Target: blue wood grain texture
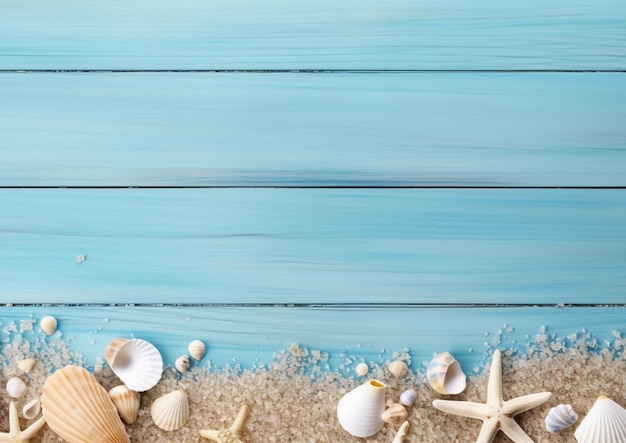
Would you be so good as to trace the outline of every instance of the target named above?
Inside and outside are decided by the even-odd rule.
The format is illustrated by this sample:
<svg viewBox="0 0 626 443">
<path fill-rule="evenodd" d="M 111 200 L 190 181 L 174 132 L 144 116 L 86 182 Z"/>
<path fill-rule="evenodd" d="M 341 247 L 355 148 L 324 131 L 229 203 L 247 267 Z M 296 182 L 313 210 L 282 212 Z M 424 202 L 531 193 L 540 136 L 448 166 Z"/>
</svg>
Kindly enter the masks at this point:
<svg viewBox="0 0 626 443">
<path fill-rule="evenodd" d="M 0 17 L 0 69 L 377 69 L 624 69 L 626 57 L 626 4 L 619 0 L 527 1 L 523 2 L 436 0 L 417 2 L 410 0 L 350 0 L 340 1 L 241 0 L 219 1 L 182 0 L 174 2 L 167 0 L 100 1 L 88 0 L 4 0 Z"/>
<path fill-rule="evenodd" d="M 0 74 L 0 186 L 421 186 L 626 186 L 626 75 L 616 74 L 371 74 L 158 74 Z"/>
<path fill-rule="evenodd" d="M 464 189 L 251 189 L 10 189 L 0 190 L 0 277 L 3 303 L 471 303 L 623 303 L 626 271 L 626 190 Z M 80 254 L 88 258 L 81 264 L 76 259 Z"/>
</svg>

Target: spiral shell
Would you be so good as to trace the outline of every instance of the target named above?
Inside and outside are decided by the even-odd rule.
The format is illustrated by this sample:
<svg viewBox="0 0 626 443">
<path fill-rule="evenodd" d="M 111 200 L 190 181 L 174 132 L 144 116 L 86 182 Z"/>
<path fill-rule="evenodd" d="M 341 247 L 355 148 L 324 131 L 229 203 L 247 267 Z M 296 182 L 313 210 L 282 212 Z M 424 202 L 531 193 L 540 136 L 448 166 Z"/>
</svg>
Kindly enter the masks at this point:
<svg viewBox="0 0 626 443">
<path fill-rule="evenodd" d="M 545 419 L 546 430 L 551 433 L 557 433 L 564 429 L 572 426 L 577 421 L 578 417 L 570 404 L 559 404 L 558 406 L 551 408 Z"/>
<path fill-rule="evenodd" d="M 605 396 L 600 396 L 589 411 L 575 431 L 574 435 L 578 443 L 618 443 L 626 442 L 626 410 L 614 401 Z"/>
<path fill-rule="evenodd" d="M 188 356 L 187 355 L 183 355 L 179 357 L 178 357 L 176 361 L 175 362 L 175 366 L 178 371 L 182 373 L 183 373 L 189 370 L 191 364 Z"/>
<path fill-rule="evenodd" d="M 119 385 L 109 390 L 109 395 L 117 410 L 122 419 L 128 424 L 133 424 L 137 419 L 140 402 L 140 394 L 136 391 L 130 389 L 125 385 Z"/>
<path fill-rule="evenodd" d="M 198 340 L 194 340 L 188 344 L 188 351 L 191 356 L 196 360 L 201 360 L 204 356 L 206 352 L 206 346 L 202 341 Z"/>
<path fill-rule="evenodd" d="M 39 399 L 33 399 L 24 405 L 22 410 L 22 414 L 25 419 L 29 420 L 33 419 L 38 416 L 41 410 L 41 405 Z"/>
<path fill-rule="evenodd" d="M 427 378 L 432 388 L 437 392 L 441 394 L 448 394 L 453 395 L 461 393 L 466 388 L 466 376 L 462 371 L 460 365 L 449 352 L 444 352 L 435 356 L 430 363 L 427 370 Z"/>
<path fill-rule="evenodd" d="M 151 415 L 155 425 L 161 429 L 168 431 L 178 430 L 186 424 L 190 416 L 187 392 L 183 390 L 176 390 L 157 399 L 152 403 L 151 410 Z"/>
</svg>

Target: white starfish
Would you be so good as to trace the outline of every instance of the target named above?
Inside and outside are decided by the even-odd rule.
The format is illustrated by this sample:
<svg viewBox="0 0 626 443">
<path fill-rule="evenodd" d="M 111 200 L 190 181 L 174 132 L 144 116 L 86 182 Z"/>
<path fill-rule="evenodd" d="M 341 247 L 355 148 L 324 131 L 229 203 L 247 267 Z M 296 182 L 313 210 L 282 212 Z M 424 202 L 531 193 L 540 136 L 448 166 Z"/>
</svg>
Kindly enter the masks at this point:
<svg viewBox="0 0 626 443">
<path fill-rule="evenodd" d="M 228 429 L 216 430 L 200 430 L 199 432 L 202 437 L 213 441 L 217 443 L 243 443 L 240 439 L 243 428 L 249 412 L 249 407 L 244 404 L 241 408 L 233 424 Z"/>
<path fill-rule="evenodd" d="M 14 402 L 10 402 L 9 409 L 9 419 L 10 429 L 8 433 L 0 433 L 0 442 L 17 443 L 28 443 L 30 439 L 34 438 L 39 431 L 45 424 L 46 420 L 43 416 L 29 426 L 25 430 L 21 430 L 20 423 L 16 406 Z"/>
<path fill-rule="evenodd" d="M 483 420 L 483 424 L 476 443 L 491 443 L 500 430 L 516 443 L 533 443 L 533 441 L 517 423 L 513 417 L 521 413 L 531 409 L 547 401 L 551 396 L 551 392 L 545 392 L 527 395 L 503 401 L 502 394 L 502 374 L 501 351 L 495 350 L 493 357 L 488 382 L 487 400 L 486 404 L 473 402 L 445 400 L 433 400 L 433 406 L 444 412 L 456 415 Z"/>
<path fill-rule="evenodd" d="M 408 430 L 409 426 L 409 422 L 405 420 L 397 432 L 392 442 L 393 443 L 403 443 L 405 437 L 406 437 Z"/>
</svg>

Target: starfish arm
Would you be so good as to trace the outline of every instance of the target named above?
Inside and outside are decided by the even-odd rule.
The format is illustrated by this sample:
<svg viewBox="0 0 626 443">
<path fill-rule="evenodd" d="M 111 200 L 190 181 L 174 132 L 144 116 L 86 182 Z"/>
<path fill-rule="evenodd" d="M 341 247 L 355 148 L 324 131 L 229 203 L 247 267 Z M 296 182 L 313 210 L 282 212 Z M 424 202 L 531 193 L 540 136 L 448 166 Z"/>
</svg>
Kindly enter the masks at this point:
<svg viewBox="0 0 626 443">
<path fill-rule="evenodd" d="M 217 442 L 219 441 L 219 431 L 217 430 L 200 430 L 199 432 L 200 436 L 206 439 L 208 439 L 212 441 Z"/>
<path fill-rule="evenodd" d="M 533 441 L 519 425 L 513 418 L 505 416 L 501 418 L 500 427 L 504 434 L 508 436 L 513 442 L 518 443 L 534 443 Z"/>
<path fill-rule="evenodd" d="M 488 416 L 492 414 L 492 408 L 484 404 L 474 402 L 447 400 L 441 400 L 437 399 L 432 402 L 434 407 L 444 412 L 465 417 L 485 420 Z"/>
<path fill-rule="evenodd" d="M 549 392 L 544 392 L 540 393 L 536 393 L 514 398 L 503 403 L 501 410 L 503 414 L 513 417 L 518 414 L 529 410 L 544 403 L 549 400 L 552 394 Z"/>
<path fill-rule="evenodd" d="M 493 418 L 486 419 L 483 423 L 481 430 L 477 439 L 476 443 L 491 443 L 494 439 L 499 429 L 499 420 L 495 417 L 491 417 Z"/>
<path fill-rule="evenodd" d="M 39 431 L 46 423 L 46 419 L 42 416 L 35 422 L 28 426 L 25 430 L 21 432 L 20 436 L 20 440 L 27 441 L 35 437 L 35 436 Z"/>
<path fill-rule="evenodd" d="M 408 431 L 409 426 L 409 422 L 405 420 L 397 432 L 392 442 L 393 443 L 402 443 Z"/>
<path fill-rule="evenodd" d="M 234 422 L 230 427 L 230 431 L 238 437 L 240 436 L 246 421 L 249 413 L 249 409 L 248 405 L 244 404 L 241 408 Z"/>
<path fill-rule="evenodd" d="M 502 391 L 502 359 L 501 352 L 495 349 L 490 369 L 488 381 L 487 404 L 493 407 L 499 408 L 503 404 Z"/>
</svg>

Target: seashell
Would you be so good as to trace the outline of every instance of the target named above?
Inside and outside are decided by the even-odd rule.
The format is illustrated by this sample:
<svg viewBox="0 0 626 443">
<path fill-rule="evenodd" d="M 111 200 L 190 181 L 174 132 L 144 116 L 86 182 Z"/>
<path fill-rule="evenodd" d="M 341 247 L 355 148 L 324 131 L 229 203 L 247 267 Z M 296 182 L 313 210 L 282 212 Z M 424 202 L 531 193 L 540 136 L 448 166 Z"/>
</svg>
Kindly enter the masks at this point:
<svg viewBox="0 0 626 443">
<path fill-rule="evenodd" d="M 161 429 L 168 431 L 178 430 L 186 424 L 190 415 L 189 410 L 188 397 L 186 391 L 182 390 L 176 390 L 157 399 L 151 404 L 151 415 L 155 425 Z"/>
<path fill-rule="evenodd" d="M 557 433 L 573 425 L 577 421 L 578 417 L 570 404 L 559 404 L 558 406 L 551 408 L 545 419 L 545 423 L 547 431 L 553 433 Z"/>
<path fill-rule="evenodd" d="M 117 410 L 105 389 L 98 383 L 94 376 L 85 369 L 78 366 L 70 365 L 57 371 L 47 379 L 42 389 L 41 402 L 43 414 L 50 429 L 70 443 L 81 443 L 85 442 L 96 443 L 130 443 L 130 439 L 126 433 L 124 425 L 118 414 Z"/>
<path fill-rule="evenodd" d="M 0 407 L 0 432 L 7 433 L 10 431 L 10 418 L 9 409 L 5 404 L 1 404 Z"/>
<path fill-rule="evenodd" d="M 399 378 L 404 377 L 408 372 L 408 365 L 403 361 L 397 360 L 389 364 L 388 368 L 394 377 Z"/>
<path fill-rule="evenodd" d="M 196 360 L 201 360 L 204 356 L 206 352 L 206 346 L 202 341 L 198 340 L 194 340 L 189 343 L 188 348 L 189 354 Z"/>
<path fill-rule="evenodd" d="M 340 400 L 337 407 L 337 414 L 339 422 L 343 429 L 352 435 L 358 437 L 369 437 L 377 433 L 384 424 L 382 417 L 385 407 L 385 384 L 377 380 L 370 380 L 344 395 Z"/>
<path fill-rule="evenodd" d="M 33 399 L 23 406 L 22 413 L 23 417 L 28 420 L 32 420 L 38 416 L 41 410 L 41 405 L 39 399 Z"/>
<path fill-rule="evenodd" d="M 398 403 L 394 403 L 394 404 L 383 412 L 382 417 L 383 421 L 387 423 L 391 424 L 398 429 L 402 424 L 408 417 L 408 413 L 406 409 L 403 405 Z"/>
<path fill-rule="evenodd" d="M 413 406 L 417 398 L 417 392 L 413 389 L 408 389 L 401 394 L 400 399 L 400 404 L 404 405 L 405 406 Z"/>
<path fill-rule="evenodd" d="M 444 352 L 435 356 L 430 363 L 427 370 L 427 378 L 432 388 L 437 392 L 441 394 L 446 394 L 455 395 L 460 393 L 466 388 L 466 377 L 462 370 L 458 361 L 448 352 Z"/>
<path fill-rule="evenodd" d="M 179 357 L 178 357 L 176 361 L 175 362 L 175 366 L 178 371 L 182 373 L 186 372 L 190 367 L 190 361 L 188 356 L 187 355 L 183 355 Z"/>
<path fill-rule="evenodd" d="M 21 378 L 17 377 L 11 377 L 7 382 L 6 387 L 6 391 L 9 396 L 13 398 L 19 398 L 23 396 L 27 391 L 27 387 L 25 383 Z"/>
<path fill-rule="evenodd" d="M 136 391 L 130 389 L 125 385 L 118 385 L 109 391 L 109 395 L 119 414 L 127 424 L 133 424 L 137 419 L 140 402 L 140 394 Z"/>
<path fill-rule="evenodd" d="M 366 375 L 369 371 L 369 366 L 365 363 L 360 363 L 356 366 L 355 371 L 358 376 L 362 376 Z"/>
<path fill-rule="evenodd" d="M 44 333 L 48 335 L 51 335 L 56 331 L 57 327 L 57 321 L 55 317 L 49 316 L 44 316 L 40 321 L 40 326 Z"/>
<path fill-rule="evenodd" d="M 163 371 L 163 361 L 160 353 L 156 347 L 150 343 L 141 339 L 115 339 L 108 344 L 105 354 L 105 359 L 113 371 L 129 389 L 139 392 L 143 392 L 155 386 L 160 379 Z"/>
<path fill-rule="evenodd" d="M 30 373 L 33 369 L 36 363 L 36 359 L 32 358 L 21 359 L 17 364 L 19 369 L 25 373 Z"/>
<path fill-rule="evenodd" d="M 612 400 L 605 396 L 600 396 L 583 419 L 576 430 L 574 435 L 578 443 L 621 443 L 626 442 L 626 410 L 621 406 Z"/>
</svg>

